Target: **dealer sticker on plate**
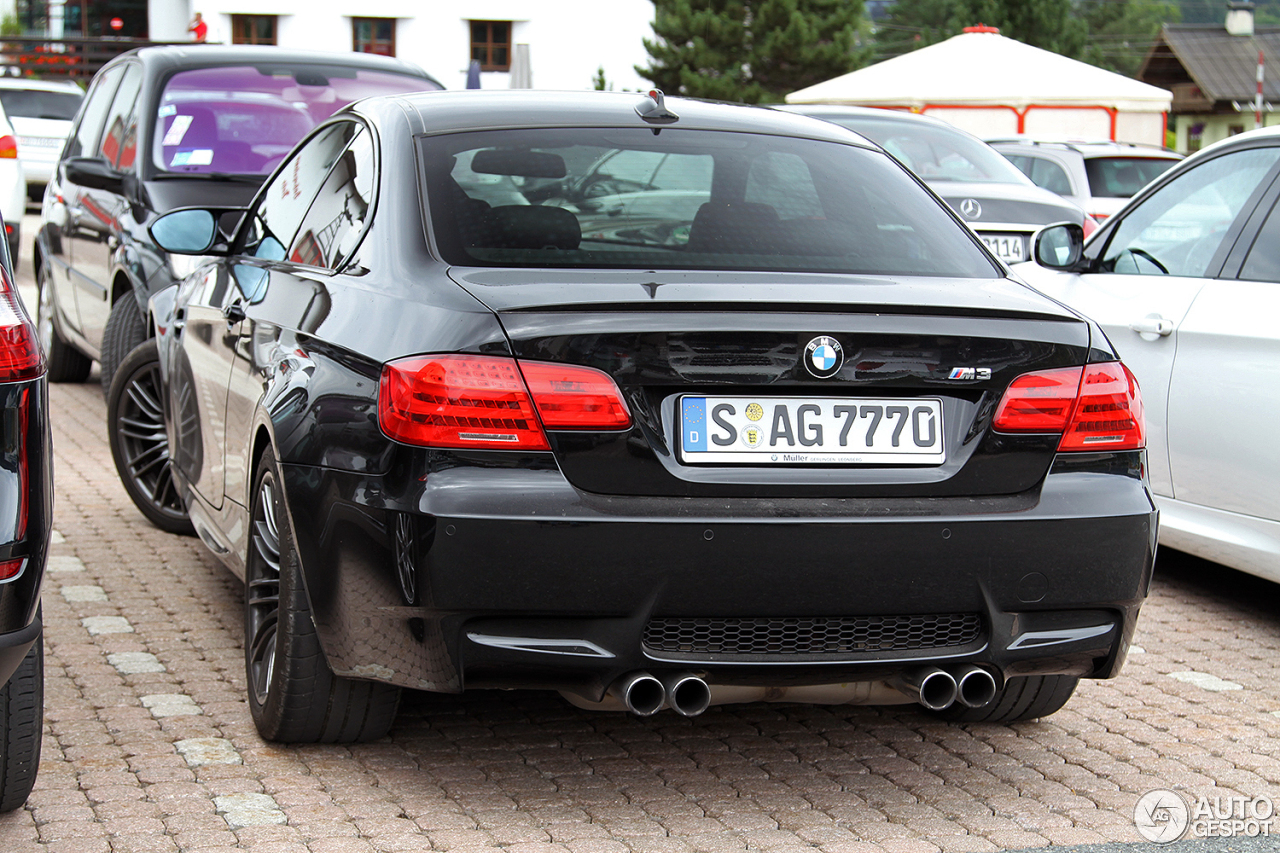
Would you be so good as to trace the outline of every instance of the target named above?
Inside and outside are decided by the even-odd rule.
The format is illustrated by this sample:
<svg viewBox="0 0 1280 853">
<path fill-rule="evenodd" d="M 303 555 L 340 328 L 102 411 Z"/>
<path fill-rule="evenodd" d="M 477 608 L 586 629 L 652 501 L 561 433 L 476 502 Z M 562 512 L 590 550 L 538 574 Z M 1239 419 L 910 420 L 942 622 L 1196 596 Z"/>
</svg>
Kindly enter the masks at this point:
<svg viewBox="0 0 1280 853">
<path fill-rule="evenodd" d="M 763 397 L 685 397 L 679 402 L 681 459 L 687 463 L 808 464 L 894 464 L 939 465 L 945 461 L 941 399 L 795 398 Z"/>
</svg>

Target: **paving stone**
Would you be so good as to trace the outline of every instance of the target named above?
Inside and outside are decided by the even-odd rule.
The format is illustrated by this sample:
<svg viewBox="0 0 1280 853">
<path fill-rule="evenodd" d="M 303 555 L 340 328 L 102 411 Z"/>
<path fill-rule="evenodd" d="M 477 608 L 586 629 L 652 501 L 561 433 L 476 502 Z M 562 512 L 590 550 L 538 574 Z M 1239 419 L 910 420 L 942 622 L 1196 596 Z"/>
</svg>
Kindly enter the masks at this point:
<svg viewBox="0 0 1280 853">
<path fill-rule="evenodd" d="M 122 674 L 137 674 L 166 672 L 166 668 L 155 655 L 148 652 L 132 651 L 112 653 L 107 656 L 108 663 Z"/>
<path fill-rule="evenodd" d="M 80 620 L 83 627 L 92 635 L 116 634 L 125 633 L 134 633 L 134 628 L 127 618 L 119 616 L 90 616 Z"/>
<path fill-rule="evenodd" d="M 163 694 L 152 694 L 141 696 L 140 699 L 144 707 L 148 708 L 154 717 L 195 716 L 203 714 L 203 710 L 186 694 L 170 693 Z"/>
<path fill-rule="evenodd" d="M 257 793 L 239 793 L 214 797 L 213 801 L 218 813 L 223 816 L 229 826 L 235 829 L 287 823 L 287 817 L 279 808 L 275 800 L 268 795 Z"/>
</svg>

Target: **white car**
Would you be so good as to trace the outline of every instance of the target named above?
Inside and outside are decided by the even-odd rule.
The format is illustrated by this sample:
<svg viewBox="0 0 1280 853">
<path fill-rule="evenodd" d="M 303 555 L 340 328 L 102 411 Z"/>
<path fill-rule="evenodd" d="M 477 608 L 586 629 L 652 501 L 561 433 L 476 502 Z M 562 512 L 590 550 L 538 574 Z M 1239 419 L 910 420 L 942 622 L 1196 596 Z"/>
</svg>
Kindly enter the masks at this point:
<svg viewBox="0 0 1280 853">
<path fill-rule="evenodd" d="M 1002 139 L 988 139 L 988 143 L 1008 159 L 1037 185 L 1072 200 L 1100 222 L 1121 209 L 1127 200 L 1157 177 L 1183 159 L 1183 154 L 1159 147 L 1107 141 L 1087 141 L 1056 142 L 1035 140 L 1027 136 Z"/>
<path fill-rule="evenodd" d="M 21 220 L 24 214 L 27 196 L 26 182 L 19 154 L 19 146 L 13 128 L 0 110 L 0 212 L 3 216 L 5 234 L 14 270 L 18 265 Z"/>
<path fill-rule="evenodd" d="M 0 78 L 0 104 L 16 134 L 19 155 L 32 199 L 38 201 L 55 168 L 84 94 L 79 85 L 69 81 L 41 81 L 24 78 Z"/>
<path fill-rule="evenodd" d="M 1146 412 L 1149 477 L 1161 511 L 1159 543 L 1280 582 L 1280 325 L 1274 321 L 1280 307 L 1280 126 L 1234 136 L 1187 158 L 1147 187 L 1081 247 L 1079 229 L 1066 223 L 1043 229 L 1032 247 L 1038 264 L 1017 265 L 1014 271 L 1038 289 L 1098 320 L 1140 385 Z"/>
</svg>

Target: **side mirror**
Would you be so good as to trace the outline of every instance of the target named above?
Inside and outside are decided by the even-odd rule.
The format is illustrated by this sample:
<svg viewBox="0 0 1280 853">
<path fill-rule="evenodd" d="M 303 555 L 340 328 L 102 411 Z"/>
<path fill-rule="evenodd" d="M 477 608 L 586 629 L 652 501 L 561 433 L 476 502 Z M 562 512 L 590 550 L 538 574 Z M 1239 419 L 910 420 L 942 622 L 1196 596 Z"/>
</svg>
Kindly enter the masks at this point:
<svg viewBox="0 0 1280 853">
<path fill-rule="evenodd" d="M 1033 239 L 1033 258 L 1040 266 L 1056 270 L 1067 270 L 1077 265 L 1081 259 L 1083 251 L 1084 235 L 1082 226 L 1076 223 L 1064 222 L 1046 226 L 1036 233 Z"/>
<path fill-rule="evenodd" d="M 150 234 L 158 246 L 171 253 L 189 255 L 198 255 L 207 253 L 212 247 L 218 235 L 217 219 L 212 211 L 201 209 L 185 209 L 171 212 L 160 217 L 150 226 Z"/>
<path fill-rule="evenodd" d="M 68 182 L 80 186 L 107 191 L 116 194 L 123 194 L 124 174 L 117 171 L 104 161 L 93 158 L 81 157 L 66 160 L 63 166 L 63 175 Z"/>
</svg>

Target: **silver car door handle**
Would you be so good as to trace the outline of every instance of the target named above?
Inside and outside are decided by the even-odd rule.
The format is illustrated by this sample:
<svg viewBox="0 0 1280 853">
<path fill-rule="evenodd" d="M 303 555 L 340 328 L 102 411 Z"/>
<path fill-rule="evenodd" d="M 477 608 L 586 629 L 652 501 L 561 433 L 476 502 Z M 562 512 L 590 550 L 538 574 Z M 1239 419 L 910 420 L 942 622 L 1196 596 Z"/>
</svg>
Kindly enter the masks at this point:
<svg viewBox="0 0 1280 853">
<path fill-rule="evenodd" d="M 1130 323 L 1128 328 L 1142 335 L 1169 336 L 1174 330 L 1173 322 L 1158 315 L 1152 315 Z"/>
</svg>

